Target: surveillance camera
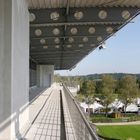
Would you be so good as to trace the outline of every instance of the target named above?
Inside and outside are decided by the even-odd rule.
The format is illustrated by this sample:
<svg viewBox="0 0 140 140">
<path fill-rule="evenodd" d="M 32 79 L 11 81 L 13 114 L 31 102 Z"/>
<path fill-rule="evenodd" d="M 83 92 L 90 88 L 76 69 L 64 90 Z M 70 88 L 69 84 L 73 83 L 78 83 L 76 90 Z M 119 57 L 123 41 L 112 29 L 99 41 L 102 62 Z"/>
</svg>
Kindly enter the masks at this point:
<svg viewBox="0 0 140 140">
<path fill-rule="evenodd" d="M 106 48 L 105 44 L 101 44 L 103 45 L 99 46 L 99 50 L 104 49 Z"/>
<path fill-rule="evenodd" d="M 99 46 L 99 50 L 103 49 L 103 47 L 101 46 Z"/>
</svg>

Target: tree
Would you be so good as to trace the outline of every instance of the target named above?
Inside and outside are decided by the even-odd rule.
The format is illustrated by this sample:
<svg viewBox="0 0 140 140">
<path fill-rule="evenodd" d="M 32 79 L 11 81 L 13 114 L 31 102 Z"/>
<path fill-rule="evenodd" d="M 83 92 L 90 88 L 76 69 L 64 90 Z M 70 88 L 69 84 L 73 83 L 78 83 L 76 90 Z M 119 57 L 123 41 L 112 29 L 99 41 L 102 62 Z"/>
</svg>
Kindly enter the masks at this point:
<svg viewBox="0 0 140 140">
<path fill-rule="evenodd" d="M 102 91 L 100 91 L 102 96 L 101 97 L 102 101 L 103 100 L 104 107 L 105 105 L 106 113 L 106 117 L 108 112 L 108 110 L 107 112 L 108 108 L 108 105 L 111 104 L 114 99 L 114 95 L 115 85 L 115 81 L 112 76 L 108 75 L 103 75 L 102 78 L 100 90 Z"/>
<path fill-rule="evenodd" d="M 58 82 L 57 83 L 61 82 L 62 78 L 61 80 L 61 75 L 57 73 L 57 74 L 54 75 L 54 82 Z"/>
<path fill-rule="evenodd" d="M 96 87 L 96 83 L 92 80 L 88 80 L 87 83 L 87 91 L 86 91 L 88 95 L 93 95 L 95 92 Z"/>
<path fill-rule="evenodd" d="M 88 81 L 84 80 L 81 82 L 80 93 L 86 95 L 87 94 L 86 90 L 87 92 L 87 82 Z"/>
<path fill-rule="evenodd" d="M 81 87 L 80 92 L 83 96 L 84 94 L 85 101 L 88 105 L 88 109 L 89 115 L 90 117 L 90 113 L 89 106 L 92 102 L 93 104 L 94 99 L 95 87 L 96 89 L 95 85 L 96 86 L 95 82 L 92 80 L 85 80 L 81 83 Z"/>
<path fill-rule="evenodd" d="M 96 92 L 95 90 L 96 94 L 100 94 L 101 92 L 102 82 L 101 78 L 100 80 L 96 81 Z"/>
<path fill-rule="evenodd" d="M 130 104 L 133 100 L 133 99 L 138 97 L 139 95 L 139 85 L 137 84 L 137 80 L 135 76 L 127 75 L 128 76 L 124 76 L 119 82 L 119 88 L 118 90 L 119 98 L 124 104 L 124 110 L 126 114 L 126 108 L 129 102 Z"/>
<path fill-rule="evenodd" d="M 83 95 L 84 95 L 85 101 L 86 102 L 88 106 L 88 111 L 90 117 L 90 109 L 89 108 L 90 104 L 92 104 L 94 100 L 93 96 L 94 98 L 95 88 L 95 82 L 92 80 L 84 80 L 81 85 L 81 90 L 80 90 Z"/>
<path fill-rule="evenodd" d="M 137 82 L 139 86 L 139 90 L 140 88 L 140 79 L 137 79 Z"/>
</svg>

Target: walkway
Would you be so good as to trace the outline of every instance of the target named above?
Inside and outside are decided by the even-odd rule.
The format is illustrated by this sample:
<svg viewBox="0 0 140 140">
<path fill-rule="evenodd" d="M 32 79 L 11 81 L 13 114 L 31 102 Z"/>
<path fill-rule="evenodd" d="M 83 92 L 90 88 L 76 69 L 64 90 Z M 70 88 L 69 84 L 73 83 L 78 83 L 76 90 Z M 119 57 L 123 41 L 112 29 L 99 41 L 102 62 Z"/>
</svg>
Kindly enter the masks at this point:
<svg viewBox="0 0 140 140">
<path fill-rule="evenodd" d="M 69 116 L 70 116 L 68 111 L 64 108 L 65 112 L 63 112 L 62 100 L 63 98 L 63 102 L 66 104 L 64 96 L 61 96 L 60 89 L 62 88 L 59 86 L 54 86 L 44 104 L 44 105 L 36 118 L 33 123 L 31 127 L 27 133 L 25 137 L 25 139 L 30 140 L 65 140 L 67 136 L 67 140 L 74 140 L 74 134 L 72 128 L 73 127 L 72 124 L 68 118 L 69 117 L 66 117 L 68 121 L 64 121 L 64 116 Z"/>
</svg>

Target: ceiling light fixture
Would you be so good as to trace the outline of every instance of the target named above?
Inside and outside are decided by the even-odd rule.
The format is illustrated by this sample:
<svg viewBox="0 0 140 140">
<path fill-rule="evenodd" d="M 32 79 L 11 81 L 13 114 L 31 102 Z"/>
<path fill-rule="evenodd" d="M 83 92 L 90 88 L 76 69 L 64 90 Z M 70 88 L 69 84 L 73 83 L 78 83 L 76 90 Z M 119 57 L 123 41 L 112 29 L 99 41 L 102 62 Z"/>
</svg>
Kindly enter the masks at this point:
<svg viewBox="0 0 140 140">
<path fill-rule="evenodd" d="M 58 28 L 54 28 L 53 31 L 52 31 L 54 35 L 59 35 L 60 34 L 60 30 Z"/>
<path fill-rule="evenodd" d="M 111 34 L 113 32 L 113 28 L 111 27 L 107 27 L 106 30 L 107 33 Z"/>
<path fill-rule="evenodd" d="M 60 16 L 58 12 L 52 12 L 50 15 L 50 19 L 56 21 L 58 20 Z"/>
<path fill-rule="evenodd" d="M 34 13 L 30 13 L 30 18 L 29 16 L 30 22 L 33 22 L 36 18 L 35 14 Z"/>
<path fill-rule="evenodd" d="M 40 43 L 43 44 L 47 43 L 46 42 L 46 40 L 44 39 L 40 39 Z"/>
<path fill-rule="evenodd" d="M 84 15 L 83 12 L 79 11 L 76 11 L 74 14 L 75 19 L 80 20 L 82 19 Z"/>
<path fill-rule="evenodd" d="M 57 45 L 58 44 L 60 43 L 60 39 L 59 38 L 55 38 L 54 41 Z"/>
<path fill-rule="evenodd" d="M 47 49 L 49 47 L 46 45 L 42 47 L 44 48 L 42 49 Z"/>
<path fill-rule="evenodd" d="M 58 45 L 55 46 L 56 50 L 57 49 L 61 47 Z"/>
<path fill-rule="evenodd" d="M 69 36 L 68 40 L 71 44 L 72 43 L 74 42 L 74 38 L 70 37 Z"/>
<path fill-rule="evenodd" d="M 90 44 L 91 47 L 95 47 L 95 44 Z"/>
<path fill-rule="evenodd" d="M 83 42 L 88 42 L 88 37 L 83 37 Z"/>
<path fill-rule="evenodd" d="M 83 44 L 79 44 L 79 47 L 84 47 L 84 45 Z"/>
<path fill-rule="evenodd" d="M 98 43 L 99 42 L 103 40 L 101 36 L 98 36 L 97 39 Z"/>
<path fill-rule="evenodd" d="M 72 35 L 73 33 L 73 35 L 77 34 L 78 30 L 77 28 L 73 27 L 73 29 L 72 27 L 70 31 Z"/>
<path fill-rule="evenodd" d="M 94 34 L 96 30 L 94 27 L 90 27 L 88 30 L 88 31 L 90 34 Z"/>
<path fill-rule="evenodd" d="M 67 45 L 67 48 L 71 48 L 73 46 L 71 45 Z"/>
<path fill-rule="evenodd" d="M 105 10 L 101 10 L 98 15 L 100 19 L 106 19 L 107 17 L 107 12 Z"/>
<path fill-rule="evenodd" d="M 125 19 L 125 20 L 129 19 L 130 15 L 130 12 L 126 10 L 124 10 L 121 15 L 123 16 L 121 17 Z"/>
<path fill-rule="evenodd" d="M 37 36 L 41 36 L 42 35 L 42 31 L 40 29 L 36 29 L 35 32 L 36 37 Z"/>
</svg>

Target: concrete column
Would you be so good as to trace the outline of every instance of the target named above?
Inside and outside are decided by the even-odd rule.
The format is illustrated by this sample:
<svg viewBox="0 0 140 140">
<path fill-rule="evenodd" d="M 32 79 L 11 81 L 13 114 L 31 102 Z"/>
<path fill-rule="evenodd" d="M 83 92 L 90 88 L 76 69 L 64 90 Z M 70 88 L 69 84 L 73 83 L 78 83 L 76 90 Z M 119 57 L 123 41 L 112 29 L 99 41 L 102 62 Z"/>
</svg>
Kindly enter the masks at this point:
<svg viewBox="0 0 140 140">
<path fill-rule="evenodd" d="M 37 68 L 37 86 L 42 87 L 46 87 L 46 88 L 51 86 L 52 82 L 53 82 L 54 70 L 54 66 L 52 65 L 38 65 Z"/>
<path fill-rule="evenodd" d="M 29 93 L 29 15 L 26 0 L 0 0 L 0 139 L 5 140 L 12 140 L 20 137 L 24 129 L 29 123 L 29 113 L 28 109 Z"/>
</svg>

